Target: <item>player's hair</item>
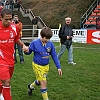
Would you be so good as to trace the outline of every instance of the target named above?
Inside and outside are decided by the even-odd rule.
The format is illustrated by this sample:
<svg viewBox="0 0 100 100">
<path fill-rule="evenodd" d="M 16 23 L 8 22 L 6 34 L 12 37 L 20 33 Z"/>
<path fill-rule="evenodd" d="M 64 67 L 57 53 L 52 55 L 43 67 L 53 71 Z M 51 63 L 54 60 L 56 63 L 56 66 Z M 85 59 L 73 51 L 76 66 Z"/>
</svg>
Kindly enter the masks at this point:
<svg viewBox="0 0 100 100">
<path fill-rule="evenodd" d="M 51 28 L 47 27 L 45 27 L 41 30 L 40 34 L 42 38 L 46 37 L 44 38 L 49 39 L 52 37 L 52 34 L 53 36 Z"/>
<path fill-rule="evenodd" d="M 8 15 L 11 14 L 12 16 L 12 11 L 9 9 L 2 9 L 1 14 L 2 19 L 6 13 Z"/>
</svg>

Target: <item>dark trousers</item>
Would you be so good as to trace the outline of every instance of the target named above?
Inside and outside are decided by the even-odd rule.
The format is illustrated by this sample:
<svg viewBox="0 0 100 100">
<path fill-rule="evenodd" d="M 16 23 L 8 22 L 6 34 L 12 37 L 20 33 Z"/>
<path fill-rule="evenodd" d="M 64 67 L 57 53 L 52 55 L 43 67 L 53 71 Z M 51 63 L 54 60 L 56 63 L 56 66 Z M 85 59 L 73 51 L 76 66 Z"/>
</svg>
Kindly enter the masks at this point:
<svg viewBox="0 0 100 100">
<path fill-rule="evenodd" d="M 20 60 L 20 62 L 24 61 L 23 53 L 22 48 L 20 45 L 16 44 L 15 44 L 14 48 L 15 48 L 14 58 L 17 63 L 16 51 L 17 47 L 18 48 L 18 52 Z"/>
</svg>

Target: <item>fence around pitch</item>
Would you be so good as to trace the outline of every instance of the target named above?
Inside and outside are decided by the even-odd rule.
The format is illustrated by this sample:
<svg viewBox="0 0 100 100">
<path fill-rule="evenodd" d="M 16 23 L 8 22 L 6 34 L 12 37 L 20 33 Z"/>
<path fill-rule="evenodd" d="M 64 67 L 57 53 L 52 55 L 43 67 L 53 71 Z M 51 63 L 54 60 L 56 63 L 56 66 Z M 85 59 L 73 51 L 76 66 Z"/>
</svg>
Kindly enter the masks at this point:
<svg viewBox="0 0 100 100">
<path fill-rule="evenodd" d="M 99 44 L 100 42 L 100 30 L 94 29 L 73 29 L 73 34 L 74 38 L 73 36 L 73 42 L 85 43 L 94 44 Z M 60 42 L 59 35 L 58 37 L 59 29 L 51 29 L 53 33 L 53 35 L 51 39 L 50 40 L 54 42 Z M 41 29 L 35 29 L 32 31 L 32 36 L 31 37 L 27 37 L 24 39 L 29 39 L 28 38 L 32 40 L 34 39 L 34 33 L 35 30 L 37 30 L 38 36 L 39 37 L 35 38 L 36 39 L 39 38 L 40 38 L 40 33 Z M 22 38 L 23 40 L 24 38 L 25 37 Z"/>
</svg>

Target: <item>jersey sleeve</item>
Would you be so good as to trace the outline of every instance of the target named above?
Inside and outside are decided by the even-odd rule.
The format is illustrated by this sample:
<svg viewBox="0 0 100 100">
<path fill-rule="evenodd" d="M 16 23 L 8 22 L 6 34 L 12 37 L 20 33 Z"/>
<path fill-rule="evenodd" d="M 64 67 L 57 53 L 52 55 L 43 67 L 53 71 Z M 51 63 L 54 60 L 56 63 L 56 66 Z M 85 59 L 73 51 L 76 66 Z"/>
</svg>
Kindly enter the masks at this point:
<svg viewBox="0 0 100 100">
<path fill-rule="evenodd" d="M 18 26 L 16 24 L 16 31 L 15 42 L 17 42 L 20 38 L 20 36 L 18 35 L 20 35 Z"/>
<path fill-rule="evenodd" d="M 55 64 L 58 69 L 61 68 L 59 60 L 57 56 L 56 50 L 52 42 L 51 48 L 52 46 L 51 55 L 51 56 Z"/>
<path fill-rule="evenodd" d="M 26 55 L 28 55 L 32 53 L 33 51 L 34 53 L 34 42 L 31 42 L 29 46 L 29 52 L 25 52 Z"/>
</svg>

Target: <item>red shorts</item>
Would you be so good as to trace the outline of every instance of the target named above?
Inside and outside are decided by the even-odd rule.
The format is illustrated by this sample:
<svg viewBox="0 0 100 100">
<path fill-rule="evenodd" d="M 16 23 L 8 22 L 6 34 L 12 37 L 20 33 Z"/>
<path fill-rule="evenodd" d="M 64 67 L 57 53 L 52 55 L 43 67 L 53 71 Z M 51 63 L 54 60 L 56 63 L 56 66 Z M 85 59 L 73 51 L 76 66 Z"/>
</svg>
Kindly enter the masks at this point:
<svg viewBox="0 0 100 100">
<path fill-rule="evenodd" d="M 4 66 L 0 66 L 0 80 L 6 80 L 11 78 L 14 70 L 14 67 Z"/>
</svg>

